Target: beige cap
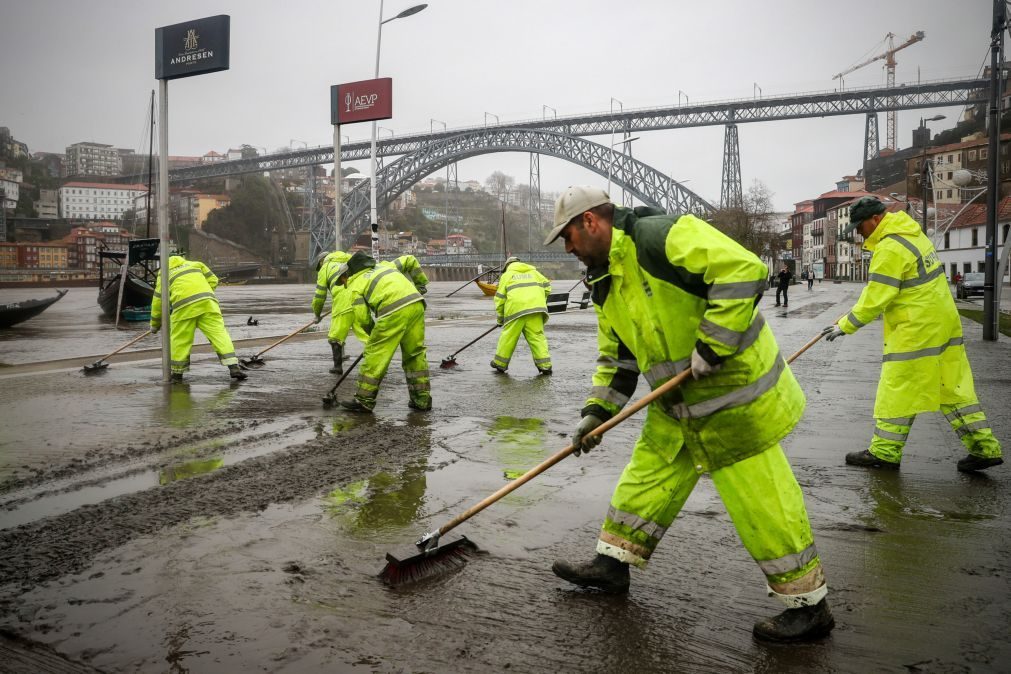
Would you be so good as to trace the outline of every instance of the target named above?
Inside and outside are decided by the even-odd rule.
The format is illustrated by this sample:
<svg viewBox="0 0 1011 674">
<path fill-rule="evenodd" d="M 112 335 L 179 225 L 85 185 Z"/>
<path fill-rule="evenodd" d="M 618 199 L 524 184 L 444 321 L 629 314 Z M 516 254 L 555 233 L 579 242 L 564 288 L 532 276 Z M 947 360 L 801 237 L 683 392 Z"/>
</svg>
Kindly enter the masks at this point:
<svg viewBox="0 0 1011 674">
<path fill-rule="evenodd" d="M 610 202 L 610 198 L 604 190 L 589 186 L 569 186 L 558 199 L 555 205 L 554 226 L 545 239 L 544 245 L 549 245 L 557 239 L 566 225 L 574 218 L 591 209 Z"/>
</svg>

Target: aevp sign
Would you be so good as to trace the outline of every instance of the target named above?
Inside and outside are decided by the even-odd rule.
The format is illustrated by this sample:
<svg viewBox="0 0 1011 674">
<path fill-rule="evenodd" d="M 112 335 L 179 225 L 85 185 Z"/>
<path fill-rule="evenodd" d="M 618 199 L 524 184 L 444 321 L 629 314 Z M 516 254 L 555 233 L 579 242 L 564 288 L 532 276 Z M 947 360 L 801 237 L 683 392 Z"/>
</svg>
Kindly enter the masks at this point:
<svg viewBox="0 0 1011 674">
<path fill-rule="evenodd" d="M 368 121 L 390 119 L 392 115 L 392 78 L 380 78 L 331 86 L 331 124 L 338 125 Z"/>
<path fill-rule="evenodd" d="M 174 25 L 156 28 L 156 52 L 155 57 L 156 79 L 169 80 L 229 69 L 229 53 L 230 19 L 229 15 L 217 15 Z"/>
</svg>

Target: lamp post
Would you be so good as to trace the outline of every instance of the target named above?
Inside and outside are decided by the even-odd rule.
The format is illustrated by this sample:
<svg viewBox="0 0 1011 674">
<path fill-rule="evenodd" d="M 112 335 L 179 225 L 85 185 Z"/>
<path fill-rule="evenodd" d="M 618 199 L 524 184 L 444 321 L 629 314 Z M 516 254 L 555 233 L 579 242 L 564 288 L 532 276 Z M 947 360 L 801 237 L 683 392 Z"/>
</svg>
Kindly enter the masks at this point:
<svg viewBox="0 0 1011 674">
<path fill-rule="evenodd" d="M 926 128 L 925 122 L 941 120 L 947 117 L 939 114 L 927 119 L 921 119 L 920 130 L 920 138 L 923 143 L 923 147 L 921 165 L 921 188 L 922 210 L 922 228 L 925 233 L 927 228 L 928 178 L 933 183 L 933 178 L 929 169 L 929 163 L 927 157 L 927 148 L 929 144 L 929 132 Z"/>
<path fill-rule="evenodd" d="M 681 105 L 681 97 L 684 96 L 685 104 L 689 103 L 689 99 L 686 93 L 679 89 L 678 92 L 678 107 L 682 106 Z"/>
<path fill-rule="evenodd" d="M 614 146 L 619 145 L 623 145 L 622 154 L 626 154 L 628 150 L 628 145 L 634 141 L 638 140 L 641 136 L 636 136 L 627 138 L 611 144 L 610 152 L 611 154 L 610 160 L 608 165 L 607 184 L 607 192 L 609 196 L 614 159 Z"/>
<path fill-rule="evenodd" d="M 757 99 L 762 97 L 762 89 L 757 83 L 753 83 L 753 98 Z"/>
<path fill-rule="evenodd" d="M 377 171 L 376 148 L 377 123 L 374 119 L 371 124 L 371 169 L 370 192 L 370 223 L 372 230 L 372 248 L 373 258 L 378 254 L 378 220 L 377 197 Z M 380 0 L 379 13 L 379 19 L 377 29 L 377 42 L 374 78 L 379 79 L 379 70 L 382 28 L 383 24 L 398 19 L 408 17 L 425 9 L 428 4 L 421 4 L 413 6 L 388 19 L 383 19 L 383 10 L 384 0 Z"/>
<path fill-rule="evenodd" d="M 488 117 L 491 116 L 495 118 L 495 123 L 498 124 L 500 123 L 498 115 L 488 112 L 484 112 L 484 126 L 487 127 L 488 125 Z"/>
<path fill-rule="evenodd" d="M 547 117 L 546 114 L 547 110 L 551 110 L 553 114 L 553 118 L 557 120 L 557 110 L 554 108 L 545 104 L 546 105 L 542 105 L 542 116 L 546 121 Z"/>
</svg>

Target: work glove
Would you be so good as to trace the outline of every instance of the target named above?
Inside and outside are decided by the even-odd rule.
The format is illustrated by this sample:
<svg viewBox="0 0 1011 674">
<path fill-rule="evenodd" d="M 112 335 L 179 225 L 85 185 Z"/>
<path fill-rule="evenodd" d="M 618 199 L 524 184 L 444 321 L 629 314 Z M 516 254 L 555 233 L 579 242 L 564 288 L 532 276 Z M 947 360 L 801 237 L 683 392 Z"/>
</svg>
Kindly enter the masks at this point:
<svg viewBox="0 0 1011 674">
<path fill-rule="evenodd" d="M 417 287 L 417 291 L 422 295 L 425 295 L 428 291 L 427 287 L 426 285 L 422 285 Z"/>
<path fill-rule="evenodd" d="M 709 363 L 699 352 L 697 348 L 691 353 L 691 369 L 693 378 L 697 380 L 710 375 L 721 368 L 722 363 L 718 363 L 714 365 Z"/>
<path fill-rule="evenodd" d="M 150 329 L 151 334 L 153 335 L 157 334 L 160 330 L 161 325 L 156 325 L 158 326 L 151 326 Z"/>
<path fill-rule="evenodd" d="M 503 323 L 503 319 L 501 317 L 497 317 L 496 321 L 496 325 L 499 327 L 502 327 Z"/>
<path fill-rule="evenodd" d="M 601 443 L 602 435 L 589 436 L 588 434 L 602 424 L 603 420 L 592 414 L 586 414 L 577 426 L 572 438 L 571 444 L 575 449 L 573 453 L 578 456 L 584 451 L 588 452 Z"/>
<path fill-rule="evenodd" d="M 823 328 L 821 335 L 828 341 L 831 341 L 846 334 L 839 325 L 835 324 Z"/>
<path fill-rule="evenodd" d="M 314 317 L 314 324 L 319 324 L 322 320 L 322 315 L 317 313 Z"/>
</svg>

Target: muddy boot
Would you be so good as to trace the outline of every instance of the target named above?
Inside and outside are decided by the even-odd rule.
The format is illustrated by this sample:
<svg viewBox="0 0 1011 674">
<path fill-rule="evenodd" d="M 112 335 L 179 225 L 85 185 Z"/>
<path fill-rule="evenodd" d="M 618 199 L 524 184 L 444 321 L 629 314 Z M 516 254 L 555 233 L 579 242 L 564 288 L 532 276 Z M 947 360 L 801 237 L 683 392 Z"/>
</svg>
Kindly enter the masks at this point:
<svg viewBox="0 0 1011 674">
<path fill-rule="evenodd" d="M 328 371 L 332 374 L 343 374 L 343 345 L 339 343 L 329 343 L 332 351 L 333 367 Z"/>
<path fill-rule="evenodd" d="M 428 403 L 417 402 L 411 399 L 408 404 L 409 408 L 419 411 L 429 411 L 432 409 L 432 405 L 431 401 L 427 402 Z"/>
<path fill-rule="evenodd" d="M 986 458 L 970 454 L 957 462 L 957 469 L 961 472 L 973 472 L 986 469 L 987 468 L 1003 464 L 1003 459 L 1000 457 L 994 457 Z"/>
<path fill-rule="evenodd" d="M 756 622 L 753 628 L 753 635 L 761 640 L 785 643 L 792 642 L 810 641 L 824 637 L 834 628 L 834 619 L 828 607 L 826 599 L 822 599 L 817 605 L 785 610 L 776 616 Z"/>
<path fill-rule="evenodd" d="M 552 368 L 543 368 L 545 369 L 540 369 L 538 370 L 540 375 L 545 375 L 549 376 L 552 375 Z"/>
<path fill-rule="evenodd" d="M 845 458 L 845 463 L 849 465 L 872 468 L 893 469 L 899 469 L 899 463 L 886 461 L 880 459 L 872 454 L 867 450 L 861 450 L 863 451 L 848 453 Z"/>
<path fill-rule="evenodd" d="M 491 365 L 492 369 L 494 370 L 496 374 L 506 374 L 506 368 L 504 368 L 492 362 Z"/>
<path fill-rule="evenodd" d="M 353 412 L 370 414 L 374 411 L 362 403 L 356 398 L 350 398 L 352 399 L 338 401 L 342 408 Z"/>
<path fill-rule="evenodd" d="M 183 383 L 184 379 L 182 373 L 172 373 L 169 381 L 173 384 Z"/>
<path fill-rule="evenodd" d="M 552 571 L 559 577 L 582 587 L 593 587 L 612 594 L 622 594 L 628 591 L 630 582 L 629 565 L 614 558 L 598 553 L 591 562 L 573 564 L 564 560 L 557 560 L 552 567 Z"/>
<path fill-rule="evenodd" d="M 232 379 L 240 381 L 247 379 L 247 375 L 241 369 L 238 365 L 228 365 L 229 375 Z"/>
</svg>

